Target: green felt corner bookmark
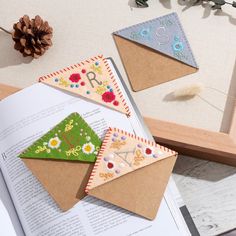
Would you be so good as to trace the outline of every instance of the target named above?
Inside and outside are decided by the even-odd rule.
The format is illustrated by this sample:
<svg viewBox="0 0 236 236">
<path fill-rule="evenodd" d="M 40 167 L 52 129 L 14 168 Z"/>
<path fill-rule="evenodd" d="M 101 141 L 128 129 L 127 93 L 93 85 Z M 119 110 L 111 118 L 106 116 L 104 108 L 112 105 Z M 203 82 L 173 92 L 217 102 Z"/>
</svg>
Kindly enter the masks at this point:
<svg viewBox="0 0 236 236">
<path fill-rule="evenodd" d="M 95 162 L 99 150 L 101 145 L 101 141 L 97 135 L 93 130 L 86 122 L 78 113 L 73 113 L 70 115 L 51 130 L 38 140 L 34 143 L 19 156 L 21 158 L 49 159 L 61 160 L 76 161 Z"/>
</svg>

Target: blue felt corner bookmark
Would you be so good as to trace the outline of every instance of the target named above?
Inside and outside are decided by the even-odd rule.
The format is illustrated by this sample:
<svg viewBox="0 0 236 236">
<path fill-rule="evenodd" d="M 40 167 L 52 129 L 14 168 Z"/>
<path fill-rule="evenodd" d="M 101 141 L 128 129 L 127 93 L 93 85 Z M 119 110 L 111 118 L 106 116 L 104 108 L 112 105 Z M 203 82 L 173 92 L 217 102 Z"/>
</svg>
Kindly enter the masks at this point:
<svg viewBox="0 0 236 236">
<path fill-rule="evenodd" d="M 188 41 L 184 32 L 181 24 L 177 14 L 176 13 L 172 13 L 161 17 L 128 27 L 113 33 L 114 34 L 124 38 L 148 47 L 180 61 L 195 68 L 199 68 L 196 62 Z"/>
</svg>

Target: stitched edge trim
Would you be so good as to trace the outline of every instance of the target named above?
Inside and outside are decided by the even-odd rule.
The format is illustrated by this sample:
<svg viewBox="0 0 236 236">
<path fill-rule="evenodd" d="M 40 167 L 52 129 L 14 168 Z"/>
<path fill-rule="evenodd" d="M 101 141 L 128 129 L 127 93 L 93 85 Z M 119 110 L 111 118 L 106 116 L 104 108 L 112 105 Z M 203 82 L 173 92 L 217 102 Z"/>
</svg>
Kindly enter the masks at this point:
<svg viewBox="0 0 236 236">
<path fill-rule="evenodd" d="M 103 57 L 103 55 L 97 55 L 99 56 L 92 57 L 89 59 L 76 64 L 70 66 L 59 70 L 52 73 L 48 74 L 44 76 L 42 76 L 37 80 L 40 82 L 44 81 L 45 80 L 64 73 L 64 72 L 71 71 L 69 70 L 74 69 L 82 66 L 86 64 L 86 63 L 90 63 L 92 61 L 99 60 L 97 59 L 102 59 Z"/>
<path fill-rule="evenodd" d="M 117 88 L 117 95 L 119 96 L 124 107 L 127 115 L 129 117 L 131 113 L 129 107 L 126 102 L 122 92 L 120 89 L 120 87 L 119 87 L 115 78 L 112 72 L 110 67 L 109 66 L 106 58 L 103 58 L 104 63 L 109 74 L 111 80 L 115 88 L 116 90 Z"/>
<path fill-rule="evenodd" d="M 105 148 L 107 144 L 107 142 L 109 139 L 112 133 L 112 129 L 110 128 L 109 128 L 106 134 L 101 147 L 98 154 L 97 159 L 95 163 L 92 171 L 87 184 L 85 190 L 86 193 L 88 193 L 90 189 L 91 184 L 93 180 L 93 178 L 96 172 L 97 168 L 99 165 L 103 155 Z"/>
<path fill-rule="evenodd" d="M 130 117 L 131 113 L 129 107 L 126 102 L 122 92 L 119 87 L 115 78 L 110 68 L 106 59 L 106 58 L 103 57 L 103 55 L 97 55 L 99 56 L 92 57 L 89 59 L 76 64 L 70 66 L 54 72 L 50 74 L 43 76 L 41 76 L 38 80 L 39 82 L 43 82 L 43 81 L 58 75 L 63 74 L 63 73 L 82 66 L 86 64 L 86 63 L 90 63 L 95 61 L 101 58 L 109 74 L 110 80 L 117 91 L 117 96 L 120 97 L 121 101 L 122 104 L 128 117 Z"/>
<path fill-rule="evenodd" d="M 147 139 L 140 137 L 123 130 L 117 128 L 113 128 L 109 127 L 101 147 L 94 166 L 89 179 L 88 182 L 88 183 L 85 189 L 85 192 L 88 194 L 94 176 L 102 158 L 105 148 L 110 137 L 113 131 L 116 132 L 123 134 L 135 139 L 136 140 L 143 142 L 146 144 L 150 145 L 153 147 L 159 148 L 159 149 L 174 155 L 178 155 L 178 153 L 170 149 L 165 147 L 158 144 L 154 141 L 151 141 Z"/>
</svg>

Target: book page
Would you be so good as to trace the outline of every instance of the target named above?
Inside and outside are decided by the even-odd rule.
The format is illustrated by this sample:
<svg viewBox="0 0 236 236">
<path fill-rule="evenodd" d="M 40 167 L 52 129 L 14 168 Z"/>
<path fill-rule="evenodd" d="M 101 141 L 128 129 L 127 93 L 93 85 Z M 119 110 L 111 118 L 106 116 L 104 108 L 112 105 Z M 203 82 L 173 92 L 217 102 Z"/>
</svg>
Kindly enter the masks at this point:
<svg viewBox="0 0 236 236">
<path fill-rule="evenodd" d="M 26 234 L 29 235 L 135 235 L 156 235 L 157 232 L 163 235 L 182 235 L 179 230 L 168 206 L 164 199 L 157 216 L 154 221 L 149 221 L 117 207 L 91 197 L 87 197 L 70 210 L 64 213 L 62 213 L 56 204 L 36 179 L 17 156 L 21 152 L 33 142 L 72 112 L 79 112 L 98 134 L 102 138 L 106 129 L 110 126 L 121 128 L 129 132 L 134 132 L 132 123 L 126 116 L 120 113 L 59 91 L 42 84 L 36 84 L 6 99 L 0 103 L 0 121 L 2 125 L 0 128 L 0 142 L 1 154 L 0 163 L 3 174 L 23 225 Z"/>
<path fill-rule="evenodd" d="M 11 199 L 11 197 L 9 193 L 2 174 L 0 169 L 0 217 L 0 235 L 16 236 L 16 235 L 20 236 L 24 236 L 20 221 L 17 214 L 13 203 Z"/>
<path fill-rule="evenodd" d="M 0 235 L 16 236 L 16 233 L 13 226 L 7 211 L 4 205 L 0 199 L 0 222 L 1 220 Z"/>
</svg>

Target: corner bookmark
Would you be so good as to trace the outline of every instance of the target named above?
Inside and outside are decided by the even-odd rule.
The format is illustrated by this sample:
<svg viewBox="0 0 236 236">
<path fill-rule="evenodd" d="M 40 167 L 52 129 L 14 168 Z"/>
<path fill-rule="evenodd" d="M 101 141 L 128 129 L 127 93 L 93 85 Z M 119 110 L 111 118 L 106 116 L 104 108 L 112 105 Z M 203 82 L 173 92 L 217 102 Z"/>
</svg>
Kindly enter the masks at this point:
<svg viewBox="0 0 236 236">
<path fill-rule="evenodd" d="M 154 142 L 141 138 L 134 135 L 126 132 L 115 128 L 110 128 L 105 137 L 102 146 L 100 150 L 93 170 L 86 188 L 85 192 L 89 193 L 90 190 L 113 180 L 121 177 L 129 173 L 152 164 L 163 159 L 170 157 L 176 156 L 178 154 L 176 152 L 164 147 L 159 145 Z"/>
<path fill-rule="evenodd" d="M 113 109 L 126 114 L 129 116 L 130 114 L 129 108 L 126 103 L 121 91 L 111 70 L 106 59 L 102 56 L 97 56 L 74 65 L 58 71 L 40 78 L 39 81 L 45 84 L 76 94 Z"/>
<path fill-rule="evenodd" d="M 188 40 L 186 36 L 177 14 L 176 13 L 172 13 L 142 23 L 131 26 L 115 32 L 112 34 L 119 36 L 128 40 L 134 42 L 138 43 L 163 54 L 175 59 L 192 67 L 198 69 L 198 66 L 195 59 Z"/>
<path fill-rule="evenodd" d="M 73 113 L 70 115 L 56 126 L 50 131 L 24 151 L 19 157 L 21 158 L 42 159 L 48 159 L 61 160 L 74 161 L 95 162 L 96 158 L 102 142 L 97 135 L 92 129 L 78 113 Z"/>
</svg>

